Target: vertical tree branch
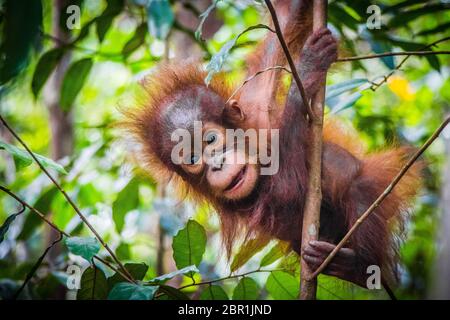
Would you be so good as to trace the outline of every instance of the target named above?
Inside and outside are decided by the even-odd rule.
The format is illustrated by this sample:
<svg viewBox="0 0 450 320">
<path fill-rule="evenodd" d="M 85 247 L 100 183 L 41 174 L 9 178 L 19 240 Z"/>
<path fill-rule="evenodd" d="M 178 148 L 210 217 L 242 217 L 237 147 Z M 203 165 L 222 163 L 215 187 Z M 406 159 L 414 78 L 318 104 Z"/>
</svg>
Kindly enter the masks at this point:
<svg viewBox="0 0 450 320">
<path fill-rule="evenodd" d="M 282 48 L 285 55 L 294 79 L 299 90 L 300 91 L 304 106 L 305 106 L 309 117 L 311 121 L 314 116 L 311 109 L 311 106 L 307 100 L 306 92 L 303 85 L 294 62 L 292 56 L 289 51 L 288 46 L 284 38 L 278 19 L 276 12 L 270 0 L 265 0 L 265 2 L 271 15 L 276 33 L 279 40 Z"/>
<path fill-rule="evenodd" d="M 317 94 L 312 100 L 312 110 L 314 114 L 310 126 L 310 145 L 308 154 L 309 174 L 308 186 L 305 205 L 303 212 L 304 213 L 302 231 L 302 238 L 301 249 L 305 248 L 311 240 L 317 240 L 319 232 L 321 203 L 322 199 L 321 182 L 322 146 L 322 136 L 325 94 L 325 83 L 323 83 Z M 311 278 L 312 271 L 302 258 L 301 260 L 301 278 L 300 299 L 304 299 L 311 300 L 316 298 L 317 282 L 317 278 Z M 327 6 L 327 0 L 315 0 L 313 8 L 313 29 L 314 31 L 326 26 Z"/>
</svg>

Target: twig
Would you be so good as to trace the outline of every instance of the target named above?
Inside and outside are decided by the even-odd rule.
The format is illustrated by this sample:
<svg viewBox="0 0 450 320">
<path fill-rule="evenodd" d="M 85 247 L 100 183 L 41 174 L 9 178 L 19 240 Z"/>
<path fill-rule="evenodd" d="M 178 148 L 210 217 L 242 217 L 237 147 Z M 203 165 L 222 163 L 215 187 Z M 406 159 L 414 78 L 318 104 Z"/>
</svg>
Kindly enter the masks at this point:
<svg viewBox="0 0 450 320">
<path fill-rule="evenodd" d="M 385 75 L 381 81 L 377 83 L 372 82 L 371 90 L 375 91 L 382 85 L 387 82 L 390 77 L 404 65 L 404 63 L 412 56 L 406 56 L 389 74 Z M 440 39 L 422 48 L 424 50 L 433 47 L 442 42 L 450 40 L 450 37 L 447 37 Z"/>
<path fill-rule="evenodd" d="M 23 206 L 27 208 L 31 211 L 38 215 L 41 219 L 51 227 L 60 234 L 61 234 L 67 237 L 71 237 L 71 235 L 61 229 L 52 222 L 46 218 L 44 214 L 37 209 L 30 205 L 15 194 L 7 188 L 0 185 L 0 190 L 1 190 L 6 193 L 17 201 Z M 128 281 L 131 282 L 135 282 L 122 272 L 105 260 L 101 258 L 96 255 L 96 256 L 93 257 L 103 263 L 111 269 L 119 274 Z"/>
<path fill-rule="evenodd" d="M 132 276 L 119 260 L 114 253 L 103 239 L 94 228 L 69 196 L 61 186 L 45 168 L 26 144 L 15 132 L 8 124 L 4 118 L 0 114 L 0 120 L 3 124 L 8 130 L 20 143 L 26 150 L 38 165 L 41 169 L 53 183 L 62 194 L 78 215 L 83 222 L 85 223 L 95 236 L 105 249 L 106 249 L 113 259 L 122 270 L 129 278 L 134 280 Z"/>
<path fill-rule="evenodd" d="M 45 222 L 55 230 L 60 233 L 68 237 L 70 237 L 70 235 L 64 231 L 62 230 L 52 222 L 46 218 L 44 214 L 42 213 L 37 209 L 33 207 L 23 200 L 16 195 L 7 188 L 0 185 L 0 190 L 1 190 L 6 193 L 17 201 L 22 205 L 26 207 L 30 210 L 36 214 Z"/>
<path fill-rule="evenodd" d="M 267 270 L 263 269 L 257 269 L 251 271 L 240 274 L 235 275 L 231 275 L 224 277 L 211 280 L 202 282 L 192 283 L 178 288 L 178 290 L 181 290 L 189 287 L 196 286 L 206 285 L 231 279 L 242 277 L 255 273 L 271 272 L 278 271 L 285 271 L 282 269 Z"/>
<path fill-rule="evenodd" d="M 291 54 L 290 55 L 289 49 L 284 38 L 278 19 L 276 12 L 270 0 L 264 0 L 267 6 L 272 18 L 277 36 L 281 45 L 285 55 L 294 79 L 301 94 L 304 106 L 306 106 L 307 112 L 311 122 L 314 118 L 314 114 L 312 111 L 311 106 L 308 101 L 305 90 L 297 70 Z"/>
<path fill-rule="evenodd" d="M 311 240 L 318 240 L 320 221 L 320 212 L 322 199 L 321 180 L 322 152 L 323 138 L 323 125 L 325 92 L 325 81 L 320 84 L 320 88 L 315 96 L 312 100 L 312 108 L 315 115 L 310 127 L 310 139 L 307 160 L 309 167 L 306 199 L 303 210 L 303 222 L 301 230 L 301 249 L 305 248 Z M 299 298 L 305 300 L 312 300 L 316 299 L 317 285 L 317 280 L 310 277 L 313 271 L 304 260 L 302 255 L 301 263 L 300 288 Z M 313 32 L 326 26 L 327 16 L 327 0 L 315 0 L 313 6 Z"/>
<path fill-rule="evenodd" d="M 356 230 L 361 223 L 374 211 L 391 192 L 407 171 L 424 152 L 434 141 L 440 134 L 444 129 L 450 122 L 450 117 L 448 117 L 439 127 L 425 143 L 408 161 L 402 168 L 389 185 L 384 191 L 376 200 L 361 216 L 355 223 L 339 243 L 322 263 L 316 271 L 312 274 L 311 278 L 316 278 L 327 266 L 338 252 L 346 243 L 350 237 Z"/>
<path fill-rule="evenodd" d="M 16 300 L 19 296 L 28 283 L 32 278 L 46 256 L 51 249 L 58 243 L 63 239 L 63 235 L 60 231 L 59 233 L 59 237 L 55 240 L 45 249 L 44 253 L 40 256 L 31 269 L 27 274 L 27 275 L 24 281 L 21 286 L 15 293 L 12 300 Z"/>
<path fill-rule="evenodd" d="M 272 70 L 283 70 L 289 73 L 293 73 L 290 70 L 285 67 L 281 66 L 272 66 L 274 67 L 269 67 L 259 71 L 254 74 L 248 78 L 237 88 L 236 89 L 227 100 L 226 103 L 228 103 L 244 86 L 249 82 L 261 74 Z"/>
<path fill-rule="evenodd" d="M 395 56 L 422 56 L 431 55 L 450 54 L 450 51 L 444 50 L 446 51 L 414 51 L 392 52 L 387 52 L 378 54 L 366 55 L 350 57 L 343 58 L 339 58 L 335 61 L 337 62 L 344 62 L 360 60 L 364 60 L 384 57 Z"/>
</svg>

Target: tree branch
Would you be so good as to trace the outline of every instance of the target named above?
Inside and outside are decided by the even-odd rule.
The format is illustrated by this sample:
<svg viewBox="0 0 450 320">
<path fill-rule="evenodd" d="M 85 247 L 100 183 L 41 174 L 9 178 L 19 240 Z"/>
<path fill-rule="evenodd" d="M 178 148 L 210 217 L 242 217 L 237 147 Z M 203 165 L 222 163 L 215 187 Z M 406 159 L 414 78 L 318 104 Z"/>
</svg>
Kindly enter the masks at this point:
<svg viewBox="0 0 450 320">
<path fill-rule="evenodd" d="M 309 166 L 308 179 L 308 185 L 305 204 L 303 210 L 303 222 L 301 230 L 301 244 L 302 252 L 311 240 L 318 240 L 320 221 L 320 212 L 322 199 L 321 180 L 322 153 L 323 135 L 323 125 L 325 92 L 325 80 L 316 95 L 312 100 L 312 109 L 315 114 L 310 129 L 310 138 L 307 162 Z M 301 265 L 301 274 L 300 279 L 301 283 L 299 299 L 312 300 L 316 299 L 317 284 L 317 280 L 311 277 L 312 271 L 304 260 L 302 254 Z M 313 6 L 313 31 L 326 27 L 327 15 L 327 0 L 315 0 Z"/>
<path fill-rule="evenodd" d="M 372 83 L 371 90 L 375 91 L 382 85 L 387 82 L 390 77 L 404 65 L 404 63 L 412 56 L 406 56 L 389 74 L 385 75 L 381 81 L 377 83 Z M 442 42 L 450 40 L 450 37 L 447 37 L 440 39 L 422 48 L 424 50 L 433 47 Z"/>
<path fill-rule="evenodd" d="M 267 6 L 273 21 L 276 34 L 282 47 L 294 79 L 302 97 L 303 103 L 306 107 L 311 122 L 314 118 L 314 114 L 312 111 L 310 103 L 308 102 L 305 90 L 297 70 L 291 54 L 290 53 L 287 45 L 283 35 L 281 29 L 276 12 L 270 0 L 264 0 Z"/>
<path fill-rule="evenodd" d="M 378 58 L 393 56 L 422 56 L 431 55 L 450 54 L 450 51 L 404 51 L 402 52 L 389 52 L 377 54 L 367 55 L 358 56 L 342 58 L 338 58 L 335 62 L 346 62 L 360 60 L 364 60 Z"/>
<path fill-rule="evenodd" d="M 67 201 L 72 207 L 80 218 L 87 226 L 92 232 L 105 249 L 106 249 L 113 259 L 122 270 L 129 278 L 134 280 L 131 274 L 130 274 L 107 244 L 90 223 L 77 206 L 61 186 L 46 169 L 40 162 L 26 144 L 16 133 L 9 125 L 4 118 L 0 114 L 0 120 L 3 124 L 8 130 L 19 142 L 26 150 L 34 160 L 40 168 L 43 171 L 56 187 L 63 195 Z"/>
<path fill-rule="evenodd" d="M 311 278 L 316 278 L 327 266 L 338 252 L 346 243 L 350 237 L 357 229 L 360 224 L 374 211 L 391 192 L 404 175 L 408 170 L 434 141 L 440 134 L 444 129 L 450 122 L 450 117 L 448 117 L 439 127 L 425 143 L 408 161 L 402 168 L 389 185 L 384 191 L 368 209 L 361 216 L 355 223 L 339 243 L 328 256 L 319 267 L 312 275 Z"/>
<path fill-rule="evenodd" d="M 52 222 L 46 218 L 44 214 L 37 209 L 30 205 L 15 194 L 7 188 L 0 185 L 0 190 L 4 192 L 13 198 L 17 201 L 23 206 L 27 208 L 31 211 L 36 214 L 46 223 L 52 228 L 59 233 L 67 237 L 71 237 L 71 235 L 61 229 Z M 125 275 L 119 270 L 108 262 L 96 255 L 93 257 L 107 266 L 114 271 L 121 275 L 123 278 L 132 283 L 136 282 Z"/>
<path fill-rule="evenodd" d="M 274 70 L 283 70 L 289 73 L 293 73 L 290 70 L 285 67 L 281 66 L 272 66 L 274 67 L 269 67 L 259 71 L 254 74 L 248 78 L 237 88 L 236 89 L 227 100 L 226 104 L 227 103 L 243 88 L 246 84 L 258 76 L 266 72 Z"/>
</svg>

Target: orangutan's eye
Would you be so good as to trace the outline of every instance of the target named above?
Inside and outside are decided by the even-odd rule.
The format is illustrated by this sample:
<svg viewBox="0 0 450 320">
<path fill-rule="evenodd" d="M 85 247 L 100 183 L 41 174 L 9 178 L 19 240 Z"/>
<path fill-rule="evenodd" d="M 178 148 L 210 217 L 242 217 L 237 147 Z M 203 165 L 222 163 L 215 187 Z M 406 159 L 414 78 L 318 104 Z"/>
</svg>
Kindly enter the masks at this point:
<svg viewBox="0 0 450 320">
<path fill-rule="evenodd" d="M 215 133 L 209 133 L 206 138 L 207 145 L 208 144 L 212 144 L 217 141 L 217 134 Z"/>
</svg>

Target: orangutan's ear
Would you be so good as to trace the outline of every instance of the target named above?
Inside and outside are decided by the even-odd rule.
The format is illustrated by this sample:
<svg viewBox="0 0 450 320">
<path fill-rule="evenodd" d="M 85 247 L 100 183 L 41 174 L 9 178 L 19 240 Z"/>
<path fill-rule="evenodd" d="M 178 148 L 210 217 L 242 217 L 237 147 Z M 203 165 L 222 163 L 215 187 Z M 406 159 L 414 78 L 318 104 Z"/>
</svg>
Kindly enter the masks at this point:
<svg viewBox="0 0 450 320">
<path fill-rule="evenodd" d="M 245 119 L 245 115 L 239 104 L 237 100 L 233 99 L 232 99 L 226 103 L 224 111 L 224 117 L 233 123 L 237 123 L 241 122 Z"/>
</svg>

